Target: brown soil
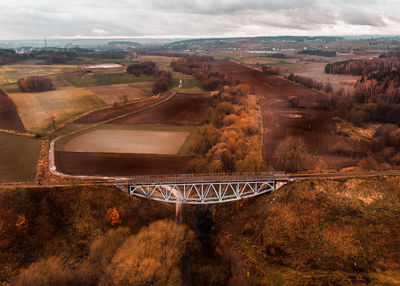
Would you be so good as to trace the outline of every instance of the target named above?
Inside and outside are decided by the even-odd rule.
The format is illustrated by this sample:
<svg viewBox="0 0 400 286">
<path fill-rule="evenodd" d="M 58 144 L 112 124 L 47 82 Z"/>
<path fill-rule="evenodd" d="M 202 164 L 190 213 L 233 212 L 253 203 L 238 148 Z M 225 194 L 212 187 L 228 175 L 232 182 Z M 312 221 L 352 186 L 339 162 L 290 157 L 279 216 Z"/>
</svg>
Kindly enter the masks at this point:
<svg viewBox="0 0 400 286">
<path fill-rule="evenodd" d="M 55 156 L 57 169 L 61 172 L 76 175 L 128 176 L 146 174 L 167 174 L 184 173 L 186 165 L 193 156 L 146 154 L 131 154 L 97 153 L 74 152 L 56 151 Z M 160 124 L 183 125 L 199 125 L 206 121 L 208 116 L 208 109 L 212 102 L 212 98 L 207 94 L 176 94 L 173 98 L 161 104 L 133 115 L 109 122 L 115 124 Z M 106 109 L 93 112 L 75 121 L 75 123 L 83 123 L 87 124 L 100 122 L 138 109 L 163 100 L 169 95 L 165 94 L 154 100 L 139 102 L 111 109 Z"/>
<path fill-rule="evenodd" d="M 158 124 L 181 125 L 199 125 L 204 123 L 208 117 L 208 109 L 212 102 L 212 98 L 207 94 L 176 94 L 172 99 L 153 108 L 112 122 L 114 124 Z"/>
<path fill-rule="evenodd" d="M 264 74 L 261 72 L 227 60 L 222 60 L 218 61 L 214 61 L 212 65 L 214 70 L 219 71 L 245 84 L 250 84 L 255 88 L 255 92 L 262 111 L 263 121 L 263 153 L 268 163 L 274 161 L 274 151 L 278 142 L 288 135 L 294 135 L 302 137 L 309 146 L 309 151 L 314 155 L 327 155 L 330 146 L 341 140 L 345 140 L 342 136 L 335 135 L 336 125 L 333 119 L 333 112 L 311 109 L 311 106 L 327 95 L 321 92 L 301 86 L 277 76 Z M 299 105 L 303 108 L 292 108 L 289 103 L 289 98 L 296 95 L 299 99 Z M 345 166 L 338 163 L 343 160 L 331 160 L 327 162 L 328 168 L 341 168 Z M 358 142 L 354 145 L 358 148 L 355 153 L 361 153 L 365 151 L 365 147 Z M 316 162 L 313 162 L 308 168 L 313 168 Z M 356 142 L 348 142 L 352 145 Z"/>
<path fill-rule="evenodd" d="M 16 107 L 12 100 L 9 98 L 7 94 L 0 89 L 0 129 L 3 129 L 17 131 L 25 131 L 25 129 L 16 109 Z"/>
<path fill-rule="evenodd" d="M 125 105 L 119 107 L 113 108 L 104 109 L 92 112 L 78 119 L 73 123 L 80 123 L 85 124 L 98 123 L 130 112 L 134 112 L 134 111 L 147 106 L 161 101 L 168 97 L 171 94 L 163 94 L 156 98 L 150 98 L 140 101 Z"/>
<path fill-rule="evenodd" d="M 126 154 L 104 153 L 91 153 L 71 152 L 57 151 L 55 155 L 57 168 L 60 171 L 67 174 L 78 175 L 92 175 L 115 176 L 151 175 L 154 174 L 169 174 L 184 173 L 186 165 L 193 156 L 167 155 L 139 154 Z"/>
</svg>

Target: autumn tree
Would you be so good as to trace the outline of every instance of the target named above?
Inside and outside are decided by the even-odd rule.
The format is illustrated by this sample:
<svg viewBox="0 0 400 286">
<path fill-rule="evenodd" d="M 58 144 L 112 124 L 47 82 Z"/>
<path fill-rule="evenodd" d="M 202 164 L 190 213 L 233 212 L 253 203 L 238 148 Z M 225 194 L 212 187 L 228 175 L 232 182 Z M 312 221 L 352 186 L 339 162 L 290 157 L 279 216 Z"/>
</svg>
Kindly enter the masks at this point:
<svg viewBox="0 0 400 286">
<path fill-rule="evenodd" d="M 51 257 L 31 264 L 28 268 L 23 270 L 15 277 L 10 281 L 10 284 L 16 286 L 25 286 L 48 285 L 57 285 L 62 286 L 73 285 L 77 285 L 78 281 L 79 280 L 74 272 L 65 266 L 61 258 L 59 257 Z"/>
<path fill-rule="evenodd" d="M 187 250 L 192 249 L 196 246 L 194 235 L 185 225 L 178 225 L 171 221 L 164 220 L 155 222 L 148 226 L 141 229 L 138 234 L 132 236 L 126 239 L 113 258 L 109 268 L 112 277 L 114 285 L 178 285 L 181 279 L 180 266 L 181 261 Z"/>
<path fill-rule="evenodd" d="M 278 169 L 291 172 L 295 172 L 302 169 L 304 166 L 304 162 L 306 151 L 306 145 L 303 139 L 299 137 L 289 136 L 280 142 L 277 146 L 275 150 L 275 154 L 276 164 Z"/>
<path fill-rule="evenodd" d="M 167 91 L 172 79 L 172 76 L 170 72 L 166 71 L 160 71 L 156 73 L 157 78 L 153 86 L 152 91 L 153 94 L 159 94 L 159 93 Z"/>
<path fill-rule="evenodd" d="M 218 131 L 214 126 L 210 124 L 206 124 L 198 128 L 194 136 L 193 141 L 193 151 L 197 154 L 202 154 L 202 155 L 206 154 L 211 147 L 217 142 L 219 135 Z"/>
<path fill-rule="evenodd" d="M 251 152 L 245 156 L 245 158 L 236 162 L 236 171 L 243 172 L 260 172 L 264 171 L 268 168 L 267 167 L 265 162 L 260 155 L 255 152 Z"/>
</svg>

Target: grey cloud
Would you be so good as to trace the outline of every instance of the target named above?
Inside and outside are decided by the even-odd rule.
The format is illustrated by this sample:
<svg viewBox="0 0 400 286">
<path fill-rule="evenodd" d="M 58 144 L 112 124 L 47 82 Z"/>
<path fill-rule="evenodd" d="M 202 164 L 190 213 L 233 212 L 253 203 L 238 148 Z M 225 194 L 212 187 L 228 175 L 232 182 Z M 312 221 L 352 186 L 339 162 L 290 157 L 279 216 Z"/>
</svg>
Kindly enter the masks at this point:
<svg viewBox="0 0 400 286">
<path fill-rule="evenodd" d="M 71 0 L 67 1 L 55 0 L 26 0 L 12 1 L 0 0 L 0 14 L 0 39 L 26 38 L 90 36 L 188 36 L 192 37 L 213 36 L 236 36 L 275 35 L 279 33 L 298 35 L 303 34 L 347 34 L 364 32 L 369 33 L 394 33 L 398 31 L 398 22 L 400 18 L 400 3 L 396 0 L 385 0 L 380 2 L 369 0 L 336 0 L 335 2 L 327 0 L 263 0 L 196 0 L 192 1 L 182 0 Z"/>
<path fill-rule="evenodd" d="M 250 0 L 246 1 L 236 0 L 195 0 L 193 1 L 177 0 L 166 1 L 162 0 L 149 0 L 148 2 L 152 8 L 167 10 L 183 13 L 215 14 L 226 14 L 249 10 L 258 10 L 277 11 L 287 9 L 293 9 L 313 6 L 316 2 L 316 0 L 283 0 L 279 1 L 269 0 Z"/>
</svg>

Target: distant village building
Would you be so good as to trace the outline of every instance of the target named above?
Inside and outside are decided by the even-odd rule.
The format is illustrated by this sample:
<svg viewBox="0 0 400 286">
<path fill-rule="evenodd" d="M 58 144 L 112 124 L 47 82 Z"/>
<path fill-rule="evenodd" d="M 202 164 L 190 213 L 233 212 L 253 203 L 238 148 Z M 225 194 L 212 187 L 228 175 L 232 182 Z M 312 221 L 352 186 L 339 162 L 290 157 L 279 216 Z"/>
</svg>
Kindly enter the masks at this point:
<svg viewBox="0 0 400 286">
<path fill-rule="evenodd" d="M 104 64 L 99 64 L 83 65 L 81 66 L 81 70 L 83 71 L 87 71 L 95 69 L 107 69 L 118 68 L 122 68 L 123 66 L 119 64 L 111 63 L 102 63 Z"/>
</svg>

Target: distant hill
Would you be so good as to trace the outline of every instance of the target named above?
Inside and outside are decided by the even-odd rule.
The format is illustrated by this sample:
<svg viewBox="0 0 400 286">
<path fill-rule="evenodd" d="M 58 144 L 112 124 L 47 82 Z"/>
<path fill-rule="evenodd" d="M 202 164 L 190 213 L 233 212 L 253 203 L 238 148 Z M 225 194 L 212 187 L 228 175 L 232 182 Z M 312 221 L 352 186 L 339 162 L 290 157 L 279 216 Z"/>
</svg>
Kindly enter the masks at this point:
<svg viewBox="0 0 400 286">
<path fill-rule="evenodd" d="M 297 42 L 312 41 L 318 40 L 329 41 L 343 40 L 343 37 L 327 36 L 315 36 L 311 37 L 305 36 L 261 36 L 259 37 L 244 37 L 222 38 L 205 38 L 193 39 L 178 41 L 168 44 L 170 46 L 186 44 L 199 43 L 206 42 L 204 43 L 217 42 L 242 41 L 256 41 L 254 42 L 263 41 L 293 41 Z"/>
<path fill-rule="evenodd" d="M 135 47 L 139 47 L 143 46 L 143 45 L 137 42 L 129 41 L 111 41 L 106 44 L 109 46 L 126 46 Z"/>
</svg>

